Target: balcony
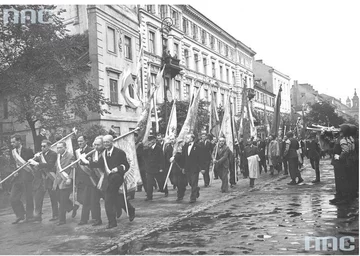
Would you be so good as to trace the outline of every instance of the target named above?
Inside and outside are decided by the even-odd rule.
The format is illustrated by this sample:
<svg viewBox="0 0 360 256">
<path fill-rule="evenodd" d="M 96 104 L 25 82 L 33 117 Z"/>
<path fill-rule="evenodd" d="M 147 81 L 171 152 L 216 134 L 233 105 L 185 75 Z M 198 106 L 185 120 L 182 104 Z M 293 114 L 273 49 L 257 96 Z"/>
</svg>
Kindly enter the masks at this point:
<svg viewBox="0 0 360 256">
<path fill-rule="evenodd" d="M 176 75 L 178 75 L 182 69 L 180 67 L 180 60 L 168 54 L 167 53 L 165 57 L 164 55 L 162 61 L 164 66 L 164 64 L 166 64 L 165 71 L 163 71 L 167 74 L 170 74 L 172 80 Z"/>
</svg>

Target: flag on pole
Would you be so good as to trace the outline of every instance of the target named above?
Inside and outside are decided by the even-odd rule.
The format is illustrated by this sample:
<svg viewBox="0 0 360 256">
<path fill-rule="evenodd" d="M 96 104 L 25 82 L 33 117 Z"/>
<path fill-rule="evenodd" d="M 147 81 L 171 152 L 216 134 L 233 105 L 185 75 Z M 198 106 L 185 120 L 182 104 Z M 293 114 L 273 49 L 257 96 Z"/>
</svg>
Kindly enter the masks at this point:
<svg viewBox="0 0 360 256">
<path fill-rule="evenodd" d="M 198 107 L 200 99 L 200 92 L 202 88 L 202 84 L 194 95 L 193 99 L 190 104 L 185 121 L 178 136 L 173 149 L 173 154 L 174 156 L 177 152 L 181 152 L 182 148 L 185 143 L 185 137 L 190 134 L 194 133 L 197 119 Z"/>
<path fill-rule="evenodd" d="M 144 91 L 142 85 L 142 75 L 143 59 L 144 51 L 141 40 L 141 34 L 140 36 L 140 50 L 137 61 L 136 72 L 136 79 L 134 85 L 135 88 L 134 88 L 138 98 L 143 105 L 144 103 Z"/>
<path fill-rule="evenodd" d="M 136 150 L 135 146 L 134 133 L 131 133 L 126 136 L 114 141 L 114 146 L 119 148 L 125 152 L 126 152 L 126 154 L 127 160 L 130 166 L 129 170 L 125 173 L 124 178 L 124 182 L 126 185 L 126 192 L 130 192 L 135 190 L 138 187 L 136 186 L 141 184 L 141 178 L 137 159 Z M 119 190 L 120 193 L 123 193 L 124 186 L 122 185 Z"/>
<path fill-rule="evenodd" d="M 159 120 L 158 116 L 157 109 L 156 97 L 153 97 L 153 108 L 154 112 L 155 120 L 156 134 L 159 133 Z"/>
<path fill-rule="evenodd" d="M 127 104 L 132 108 L 136 108 L 140 106 L 141 106 L 141 102 L 138 98 L 137 100 L 137 95 L 135 95 L 134 80 L 131 73 L 129 69 L 126 69 L 126 71 L 124 73 L 122 81 L 122 85 L 121 92 Z M 130 95 L 130 90 L 132 90 L 133 91 L 133 95 Z"/>
<path fill-rule="evenodd" d="M 163 146 L 163 151 L 165 148 L 166 143 L 169 139 L 169 137 L 174 136 L 174 138 L 176 137 L 177 133 L 177 121 L 176 104 L 176 98 L 173 102 L 172 108 L 170 114 L 169 119 L 166 130 L 165 137 L 165 142 Z"/>
<path fill-rule="evenodd" d="M 269 136 L 270 132 L 270 126 L 267 116 L 266 111 L 266 107 L 264 102 L 264 119 L 265 131 L 265 135 L 266 137 Z"/>
<path fill-rule="evenodd" d="M 230 97 L 230 92 L 226 103 L 224 109 L 224 115 L 222 120 L 220 136 L 218 137 L 224 137 L 226 142 L 226 144 L 233 153 L 234 147 L 233 131 L 232 126 L 231 106 Z"/>
<path fill-rule="evenodd" d="M 272 127 L 271 133 L 277 137 L 278 136 L 278 132 L 280 124 L 280 113 L 281 99 L 281 95 L 282 89 L 281 84 L 280 86 L 277 97 L 276 102 L 274 117 Z"/>
<path fill-rule="evenodd" d="M 210 133 L 215 137 L 217 138 L 219 136 L 220 128 L 220 122 L 217 110 L 216 102 L 214 94 L 212 90 L 211 91 L 211 100 L 210 113 L 209 132 Z"/>
</svg>

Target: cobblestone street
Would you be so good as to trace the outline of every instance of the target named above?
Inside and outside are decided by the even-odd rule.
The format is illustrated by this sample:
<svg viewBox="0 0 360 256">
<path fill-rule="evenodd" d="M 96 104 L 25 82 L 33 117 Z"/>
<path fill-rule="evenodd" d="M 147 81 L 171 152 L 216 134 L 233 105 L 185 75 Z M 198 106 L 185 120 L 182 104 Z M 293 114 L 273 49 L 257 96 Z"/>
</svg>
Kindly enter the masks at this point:
<svg viewBox="0 0 360 256">
<path fill-rule="evenodd" d="M 358 215 L 352 216 L 358 209 L 358 203 L 346 206 L 333 206 L 327 201 L 332 198 L 334 193 L 334 180 L 332 167 L 327 160 L 321 162 L 321 170 L 322 180 L 320 184 L 312 185 L 314 172 L 307 161 L 302 174 L 305 180 L 304 184 L 288 187 L 289 177 L 281 174 L 272 176 L 263 173 L 257 181 L 254 189 L 249 189 L 248 179 L 241 179 L 237 186 L 224 196 L 220 191 L 220 180 L 215 180 L 210 188 L 203 188 L 203 181 L 198 181 L 201 188 L 199 201 L 195 204 L 188 204 L 187 200 L 181 203 L 175 203 L 176 191 L 171 189 L 168 199 L 160 193 L 155 193 L 153 202 L 144 202 L 145 192 L 136 193 L 133 204 L 136 208 L 136 219 L 130 223 L 124 212 L 119 220 L 117 229 L 106 230 L 104 225 L 98 227 L 86 226 L 77 226 L 79 215 L 74 219 L 69 216 L 66 225 L 59 227 L 49 221 L 51 213 L 49 199 L 45 198 L 43 219 L 42 223 L 22 223 L 18 225 L 10 225 L 14 218 L 7 196 L 1 195 L 1 231 L 0 238 L 2 246 L 1 254 L 92 254 L 97 253 L 120 254 L 297 254 L 316 254 L 320 253 L 331 254 L 349 254 L 349 252 L 333 251 L 330 246 L 326 252 L 315 252 L 313 243 L 309 251 L 305 251 L 304 242 L 305 236 L 334 236 L 339 237 L 358 233 Z M 356 234 L 356 250 L 350 254 L 358 254 L 358 238 Z M 102 215 L 103 222 L 107 222 L 104 209 Z"/>
</svg>

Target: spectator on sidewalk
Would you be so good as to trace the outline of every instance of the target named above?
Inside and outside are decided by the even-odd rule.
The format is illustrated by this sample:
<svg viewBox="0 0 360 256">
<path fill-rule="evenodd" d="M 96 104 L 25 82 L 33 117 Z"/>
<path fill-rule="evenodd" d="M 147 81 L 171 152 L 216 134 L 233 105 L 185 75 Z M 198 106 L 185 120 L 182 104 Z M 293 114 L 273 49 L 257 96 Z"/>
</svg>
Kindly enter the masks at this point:
<svg viewBox="0 0 360 256">
<path fill-rule="evenodd" d="M 292 132 L 288 132 L 287 135 L 286 145 L 284 154 L 285 156 L 288 160 L 290 176 L 291 176 L 291 182 L 287 184 L 290 185 L 294 185 L 299 184 L 303 182 L 300 172 L 298 168 L 298 154 L 297 152 L 299 148 L 299 142 L 292 136 L 294 136 Z M 298 178 L 298 182 L 296 182 L 296 178 Z"/>
</svg>

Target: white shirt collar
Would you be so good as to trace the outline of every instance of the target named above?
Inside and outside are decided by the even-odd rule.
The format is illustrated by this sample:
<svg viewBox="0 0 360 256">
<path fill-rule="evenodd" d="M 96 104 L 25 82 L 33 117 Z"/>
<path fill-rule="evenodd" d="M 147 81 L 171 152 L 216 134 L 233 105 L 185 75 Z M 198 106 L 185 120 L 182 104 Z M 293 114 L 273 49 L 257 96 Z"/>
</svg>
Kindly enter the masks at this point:
<svg viewBox="0 0 360 256">
<path fill-rule="evenodd" d="M 110 155 L 108 154 L 112 155 L 112 154 L 114 147 L 113 145 L 110 150 L 107 150 L 107 155 Z"/>
<path fill-rule="evenodd" d="M 154 143 L 154 146 L 153 144 L 152 148 L 153 150 L 156 146 L 156 143 Z"/>
</svg>

